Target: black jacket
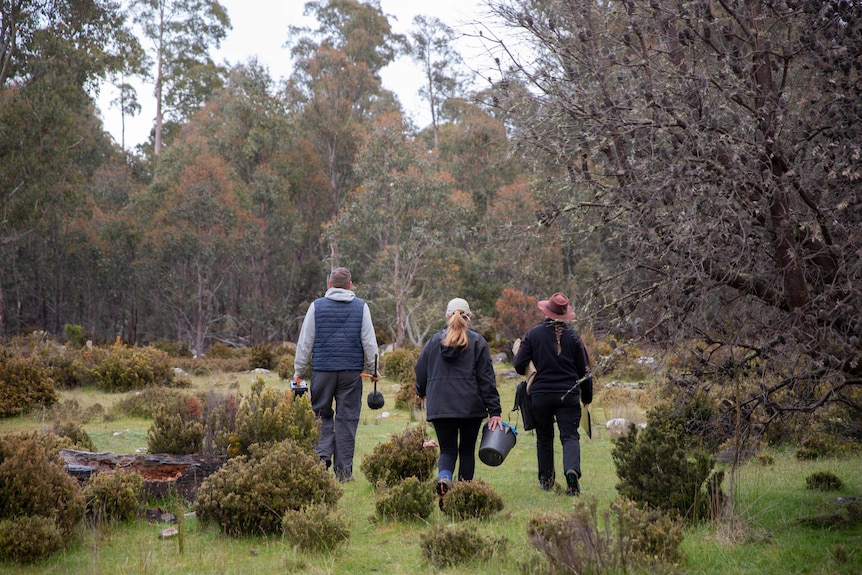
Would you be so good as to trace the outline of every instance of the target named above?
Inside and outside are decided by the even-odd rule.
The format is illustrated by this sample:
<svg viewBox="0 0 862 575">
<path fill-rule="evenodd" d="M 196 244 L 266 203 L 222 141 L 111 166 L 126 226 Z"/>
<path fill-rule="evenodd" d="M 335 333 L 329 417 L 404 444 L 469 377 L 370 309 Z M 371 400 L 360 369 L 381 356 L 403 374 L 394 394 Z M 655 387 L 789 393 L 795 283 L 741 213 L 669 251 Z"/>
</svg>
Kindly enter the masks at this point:
<svg viewBox="0 0 862 575">
<path fill-rule="evenodd" d="M 416 393 L 426 400 L 426 417 L 428 421 L 446 418 L 481 418 L 501 415 L 501 402 L 496 386 L 496 380 L 487 343 L 481 335 L 472 330 L 467 330 L 469 345 L 465 348 L 442 345 L 441 341 L 446 329 L 433 336 L 424 347 L 414 368 L 416 376 Z"/>
<path fill-rule="evenodd" d="M 568 326 L 564 328 L 561 338 L 562 352 L 557 356 L 554 321 L 547 320 L 542 323 L 529 329 L 522 339 L 520 347 L 513 361 L 514 368 L 520 374 L 524 374 L 530 361 L 534 362 L 536 374 L 530 389 L 530 394 L 565 393 L 576 386 L 572 393 L 579 393 L 583 404 L 592 403 L 593 386 L 588 355 L 584 345 L 576 331 Z"/>
</svg>

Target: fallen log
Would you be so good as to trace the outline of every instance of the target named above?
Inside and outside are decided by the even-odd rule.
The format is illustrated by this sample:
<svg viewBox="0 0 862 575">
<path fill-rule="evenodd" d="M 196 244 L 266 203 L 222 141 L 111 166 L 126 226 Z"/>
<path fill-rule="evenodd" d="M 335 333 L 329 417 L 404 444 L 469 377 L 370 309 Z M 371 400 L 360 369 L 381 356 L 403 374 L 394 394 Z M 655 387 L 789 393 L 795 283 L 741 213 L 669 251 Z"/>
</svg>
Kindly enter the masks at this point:
<svg viewBox="0 0 862 575">
<path fill-rule="evenodd" d="M 99 472 L 113 472 L 119 469 L 131 472 L 138 472 L 143 478 L 143 495 L 148 498 L 163 498 L 170 494 L 177 494 L 190 501 L 194 501 L 198 490 L 204 479 L 216 471 L 226 462 L 227 457 L 218 456 L 155 454 L 117 454 L 109 452 L 91 452 L 68 449 L 64 449 L 59 452 L 60 457 L 64 459 L 66 472 L 83 483 Z"/>
</svg>

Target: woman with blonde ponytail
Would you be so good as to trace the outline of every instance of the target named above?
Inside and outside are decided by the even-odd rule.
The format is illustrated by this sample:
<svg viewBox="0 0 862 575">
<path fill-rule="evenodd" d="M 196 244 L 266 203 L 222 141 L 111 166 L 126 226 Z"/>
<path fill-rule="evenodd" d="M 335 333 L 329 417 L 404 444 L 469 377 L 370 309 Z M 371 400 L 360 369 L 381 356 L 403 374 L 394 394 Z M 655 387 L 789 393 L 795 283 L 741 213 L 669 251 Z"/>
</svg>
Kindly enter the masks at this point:
<svg viewBox="0 0 862 575">
<path fill-rule="evenodd" d="M 547 300 L 538 301 L 538 306 L 546 318 L 543 322 L 529 329 L 523 338 L 513 361 L 515 371 L 524 375 L 531 361 L 535 366 L 536 373 L 529 391 L 531 400 L 536 434 L 539 487 L 549 491 L 555 483 L 554 444 L 554 421 L 559 429 L 563 452 L 563 466 L 566 478 L 566 494 L 579 495 L 581 473 L 579 435 L 578 429 L 581 417 L 581 401 L 586 409 L 592 400 L 593 386 L 588 355 L 581 339 L 576 331 L 566 323 L 574 318 L 575 313 L 566 295 L 557 292 Z"/>
<path fill-rule="evenodd" d="M 502 428 L 500 400 L 488 344 L 480 334 L 468 327 L 472 314 L 468 303 L 463 298 L 455 298 L 448 303 L 446 311 L 447 327 L 433 336 L 424 347 L 415 366 L 417 395 L 425 401 L 426 419 L 434 426 L 439 446 L 437 492 L 441 509 L 443 505 L 443 497 L 451 488 L 455 475 L 455 465 L 458 461 L 457 480 L 470 481 L 474 478 L 476 445 L 482 421 L 490 416 L 488 427 L 493 430 Z"/>
</svg>

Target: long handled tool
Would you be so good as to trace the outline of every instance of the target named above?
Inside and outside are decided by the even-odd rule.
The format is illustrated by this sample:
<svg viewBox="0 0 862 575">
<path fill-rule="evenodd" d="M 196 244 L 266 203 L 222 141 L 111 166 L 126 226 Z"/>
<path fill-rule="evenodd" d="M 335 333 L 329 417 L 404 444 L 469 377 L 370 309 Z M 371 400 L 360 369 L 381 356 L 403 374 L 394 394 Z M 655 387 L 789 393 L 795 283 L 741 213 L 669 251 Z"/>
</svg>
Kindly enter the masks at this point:
<svg viewBox="0 0 862 575">
<path fill-rule="evenodd" d="M 366 377 L 371 377 L 374 385 L 374 390 L 367 395 L 367 404 L 369 408 L 375 410 L 384 407 L 385 401 L 383 394 L 377 390 L 377 381 L 374 376 L 378 376 L 378 356 L 375 354 L 374 374 L 361 373 L 361 376 Z"/>
</svg>

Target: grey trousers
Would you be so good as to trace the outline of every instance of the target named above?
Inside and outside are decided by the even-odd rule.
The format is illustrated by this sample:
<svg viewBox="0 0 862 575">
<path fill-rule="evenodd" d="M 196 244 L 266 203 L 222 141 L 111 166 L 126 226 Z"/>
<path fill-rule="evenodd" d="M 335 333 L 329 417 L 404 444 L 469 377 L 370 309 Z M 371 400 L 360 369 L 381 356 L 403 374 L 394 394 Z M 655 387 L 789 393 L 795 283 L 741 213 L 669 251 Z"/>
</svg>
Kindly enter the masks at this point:
<svg viewBox="0 0 862 575">
<path fill-rule="evenodd" d="M 335 474 L 341 480 L 351 478 L 355 446 L 355 441 L 362 405 L 362 383 L 360 371 L 338 371 L 334 372 L 312 371 L 310 391 L 312 408 L 320 423 L 319 438 L 316 450 L 321 459 L 332 462 Z"/>
</svg>

